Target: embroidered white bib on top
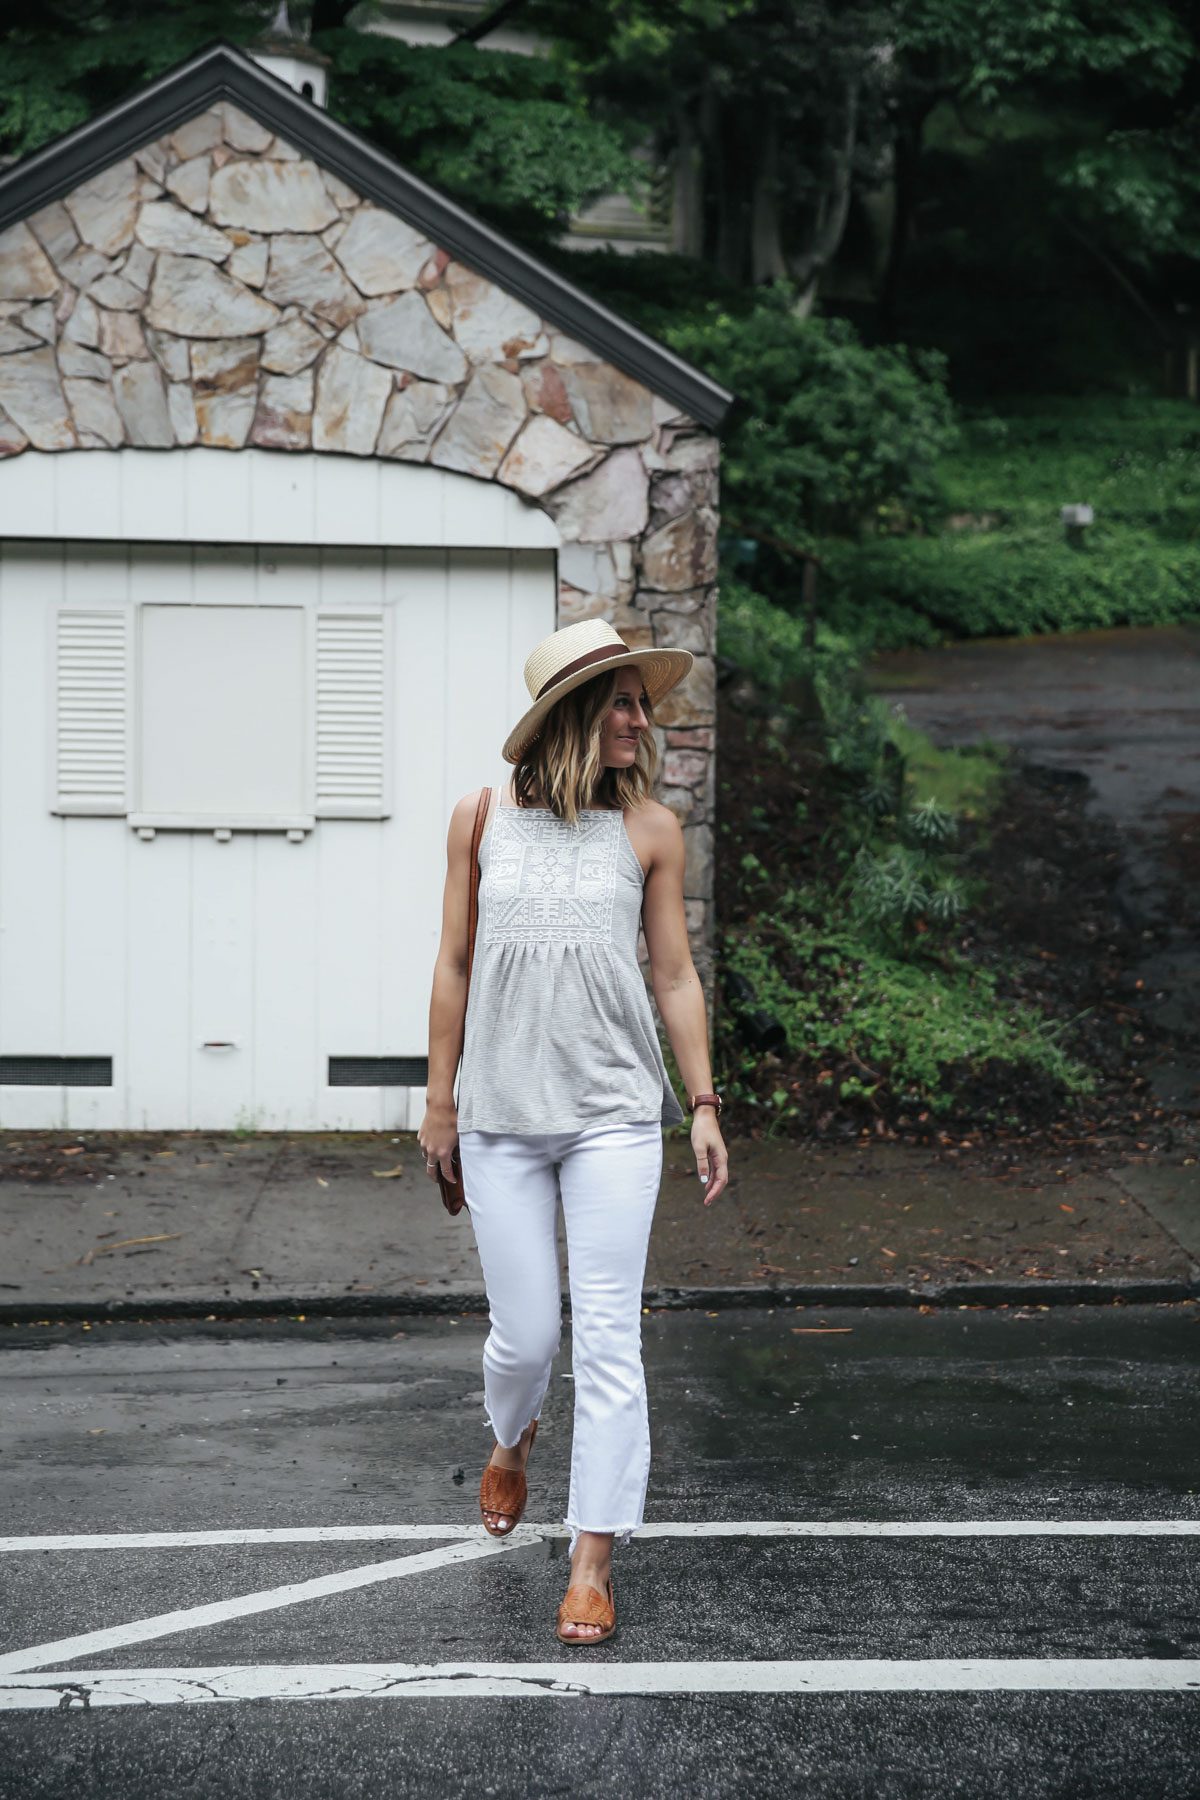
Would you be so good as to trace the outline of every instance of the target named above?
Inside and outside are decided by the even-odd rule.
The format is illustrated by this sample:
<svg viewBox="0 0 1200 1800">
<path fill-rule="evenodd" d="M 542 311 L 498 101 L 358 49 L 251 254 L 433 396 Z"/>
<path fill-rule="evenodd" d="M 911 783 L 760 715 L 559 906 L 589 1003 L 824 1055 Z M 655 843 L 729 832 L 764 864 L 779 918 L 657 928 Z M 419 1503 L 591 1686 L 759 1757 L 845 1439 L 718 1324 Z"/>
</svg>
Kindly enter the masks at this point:
<svg viewBox="0 0 1200 1800">
<path fill-rule="evenodd" d="M 458 1129 L 521 1133 L 565 1132 L 602 1122 L 679 1122 L 684 1116 L 668 1080 L 637 949 L 645 878 L 619 810 L 587 809 L 573 827 L 547 810 L 501 806 L 499 794 L 480 848 L 480 904 L 458 1097 Z"/>
</svg>

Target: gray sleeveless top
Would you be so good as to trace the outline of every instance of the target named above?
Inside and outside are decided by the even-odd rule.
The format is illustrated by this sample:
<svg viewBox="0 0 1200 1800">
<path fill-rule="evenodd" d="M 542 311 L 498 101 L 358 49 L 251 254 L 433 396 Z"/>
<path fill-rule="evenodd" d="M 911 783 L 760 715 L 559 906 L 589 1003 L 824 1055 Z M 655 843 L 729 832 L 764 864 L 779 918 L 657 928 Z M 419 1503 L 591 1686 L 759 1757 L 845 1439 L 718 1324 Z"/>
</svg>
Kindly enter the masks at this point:
<svg viewBox="0 0 1200 1800">
<path fill-rule="evenodd" d="M 680 1122 L 684 1116 L 666 1073 L 637 949 L 645 877 L 619 809 L 586 809 L 575 828 L 548 810 L 501 806 L 500 791 L 480 847 L 479 909 L 457 1105 L 459 1129 L 532 1134 L 570 1132 L 598 1123 Z"/>
</svg>

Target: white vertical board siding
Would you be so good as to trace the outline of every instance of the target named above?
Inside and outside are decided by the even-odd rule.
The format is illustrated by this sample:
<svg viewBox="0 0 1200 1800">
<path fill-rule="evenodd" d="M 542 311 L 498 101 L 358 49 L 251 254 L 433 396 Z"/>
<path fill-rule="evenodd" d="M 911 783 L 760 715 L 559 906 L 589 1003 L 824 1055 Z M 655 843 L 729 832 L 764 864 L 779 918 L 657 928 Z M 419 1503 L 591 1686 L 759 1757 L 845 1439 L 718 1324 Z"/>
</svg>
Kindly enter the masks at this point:
<svg viewBox="0 0 1200 1800">
<path fill-rule="evenodd" d="M 316 1098 L 325 1088 L 326 1066 L 318 1029 L 316 972 L 318 960 L 318 844 L 323 825 L 301 843 L 290 842 L 281 833 L 254 833 L 253 934 L 253 970 L 252 1115 L 259 1128 L 310 1129 L 324 1116 Z M 260 552 L 257 568 L 256 604 L 305 607 L 311 622 L 321 601 L 323 556 L 306 547 L 274 546 Z"/>
<path fill-rule="evenodd" d="M 63 601 L 63 554 L 60 547 L 47 544 L 24 561 L 19 573 L 0 563 L 0 1054 L 63 1054 L 63 821 L 50 814 L 53 745 L 50 724 L 52 684 L 52 636 L 47 620 Z M 10 1086 L 2 1090 L 3 1124 L 22 1127 L 61 1125 L 64 1111 L 61 1089 Z"/>
<path fill-rule="evenodd" d="M 291 843 L 281 833 L 253 833 L 254 867 L 251 928 L 254 946 L 252 965 L 252 1112 L 262 1128 L 310 1129 L 326 1114 L 317 1099 L 325 1090 L 327 1068 L 318 1029 L 316 971 L 318 958 L 317 846 L 312 836 L 302 844 Z"/>
<path fill-rule="evenodd" d="M 209 833 L 191 833 L 190 925 L 191 1017 L 189 1125 L 198 1128 L 252 1127 L 255 1122 L 255 1021 L 253 1013 L 253 966 L 257 947 L 252 927 L 255 833 L 235 833 L 229 842 L 220 842 Z M 142 848 L 153 855 L 158 839 Z"/>
<path fill-rule="evenodd" d="M 485 550 L 459 551 L 450 560 L 448 569 L 446 662 L 449 673 L 445 697 L 448 733 L 444 752 L 450 802 L 498 777 L 500 747 L 516 719 L 510 718 L 510 669 L 515 658 L 522 667 L 534 640 L 527 645 L 513 640 L 510 560 L 505 559 L 503 586 L 495 557 Z"/>
<path fill-rule="evenodd" d="M 62 1053 L 68 1056 L 112 1055 L 115 1084 L 121 1067 L 127 1004 L 124 920 L 127 903 L 126 845 L 118 821 L 95 817 L 77 817 L 60 830 L 62 862 Z M 125 1122 L 121 1089 L 114 1087 L 66 1087 L 52 1091 L 61 1095 L 63 1124 L 70 1128 L 119 1129 Z M 0 1097 L 0 1115 L 7 1123 L 7 1105 Z M 15 1090 L 4 1088 L 1 1097 Z"/>
<path fill-rule="evenodd" d="M 122 820 L 118 826 L 126 873 L 126 920 L 122 936 L 126 1014 L 123 1042 L 114 1052 L 114 1085 L 124 1124 L 133 1129 L 164 1128 L 191 1117 L 191 1087 L 196 1054 L 193 1047 L 192 891 L 193 833 L 163 831 L 151 842 L 142 842 Z M 194 600 L 196 551 L 188 545 L 140 545 L 129 553 L 129 608 L 174 597 L 180 605 Z M 79 553 L 74 547 L 67 554 L 72 561 Z M 0 1089 L 0 1108 L 6 1091 Z"/>
<path fill-rule="evenodd" d="M 122 1058 L 114 1054 L 114 1082 L 119 1084 L 125 1117 L 122 1122 L 132 1129 L 191 1128 L 192 1083 L 197 1059 L 193 1027 L 194 974 L 192 961 L 193 856 L 196 835 L 186 832 L 161 832 L 153 842 L 142 842 L 124 825 L 116 825 L 123 835 L 127 868 L 128 926 L 125 935 L 125 979 L 127 991 L 127 1023 Z M 0 1107 L 6 1106 L 8 1090 L 0 1089 Z"/>
<path fill-rule="evenodd" d="M 528 649 L 556 623 L 555 561 L 549 551 L 65 544 L 0 546 L 0 1053 L 113 1057 L 112 1088 L 0 1086 L 0 1125 L 153 1128 L 364 1129 L 415 1126 L 423 1106 L 423 1089 L 328 1086 L 328 1057 L 425 1054 L 430 979 L 440 933 L 445 837 L 452 805 L 465 793 L 506 775 L 499 744 L 526 702 L 521 670 Z M 56 673 L 59 612 L 123 620 L 130 665 L 136 657 L 135 614 L 139 605 L 228 607 L 236 603 L 304 609 L 310 645 L 309 698 L 332 697 L 340 728 L 343 803 L 386 808 L 384 817 L 321 817 L 300 843 L 274 831 L 237 831 L 224 843 L 204 829 L 161 829 L 147 842 L 121 816 L 56 816 Z M 381 693 L 387 729 L 379 739 L 362 722 Z M 333 647 L 322 675 L 320 630 Z"/>
<path fill-rule="evenodd" d="M 505 697 L 505 722 L 501 730 L 500 744 L 529 707 L 530 699 L 524 678 L 524 665 L 529 652 L 556 624 L 545 625 L 545 557 L 536 551 L 517 551 L 510 560 L 510 640 L 507 667 L 508 690 Z M 512 770 L 501 760 L 499 765 L 508 775 Z"/>
<path fill-rule="evenodd" d="M 451 789 L 446 764 L 451 667 L 449 662 L 447 600 L 450 553 L 441 549 L 423 552 L 389 553 L 385 570 L 385 597 L 393 623 L 393 717 L 396 745 L 393 815 L 397 829 L 385 836 L 383 877 L 387 892 L 404 895 L 404 913 L 386 917 L 380 951 L 381 1000 L 398 1042 L 420 1043 L 427 1031 L 429 983 L 440 939 L 446 832 L 458 792 Z M 385 1126 L 416 1129 L 425 1104 L 423 1089 L 384 1091 Z M 422 857 L 440 869 L 440 881 L 414 880 L 414 869 Z"/>
<path fill-rule="evenodd" d="M 328 1128 L 374 1130 L 381 1124 L 381 1092 L 375 1087 L 327 1086 L 327 1057 L 350 1055 L 378 1056 L 397 1049 L 390 1020 L 385 1021 L 379 979 L 379 956 L 385 925 L 401 908 L 401 896 L 382 893 L 382 838 L 387 822 L 372 826 L 359 821 L 323 820 L 311 839 L 317 854 L 318 903 L 317 920 L 317 1010 L 322 1106 Z"/>
</svg>

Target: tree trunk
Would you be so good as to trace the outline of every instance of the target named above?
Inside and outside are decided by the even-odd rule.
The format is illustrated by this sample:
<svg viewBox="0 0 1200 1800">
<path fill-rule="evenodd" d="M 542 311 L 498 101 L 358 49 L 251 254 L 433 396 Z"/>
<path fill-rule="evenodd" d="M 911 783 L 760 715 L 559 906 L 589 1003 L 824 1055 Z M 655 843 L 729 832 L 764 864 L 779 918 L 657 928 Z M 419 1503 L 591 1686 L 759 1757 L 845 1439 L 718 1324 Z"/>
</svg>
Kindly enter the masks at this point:
<svg viewBox="0 0 1200 1800">
<path fill-rule="evenodd" d="M 789 270 L 799 290 L 800 308 L 805 311 L 810 309 L 820 273 L 836 254 L 845 232 L 853 186 L 853 164 L 857 138 L 859 95 L 859 80 L 855 78 L 847 84 L 840 139 L 833 150 L 830 176 L 821 198 L 807 247 L 789 260 Z"/>
<path fill-rule="evenodd" d="M 706 95 L 707 109 L 714 120 L 711 138 L 715 150 L 706 158 L 715 183 L 716 221 L 716 240 L 713 261 L 719 274 L 733 285 L 741 285 L 746 280 L 748 258 L 750 198 L 745 164 L 747 139 L 739 111 L 721 105 Z"/>
<path fill-rule="evenodd" d="M 893 181 L 894 199 L 890 240 L 879 300 L 880 322 L 886 336 L 895 336 L 899 301 L 906 254 L 912 239 L 918 193 L 922 135 L 926 113 L 922 114 L 901 124 L 894 143 Z"/>
<path fill-rule="evenodd" d="M 779 157 L 779 136 L 777 110 L 772 104 L 764 120 L 754 175 L 751 203 L 751 230 L 750 253 L 751 279 L 756 284 L 782 279 L 788 273 L 781 238 L 778 167 Z"/>
<path fill-rule="evenodd" d="M 704 212 L 703 203 L 704 159 L 701 138 L 692 112 L 686 104 L 677 101 L 675 108 L 676 153 L 672 223 L 672 248 L 677 254 L 699 258 L 704 254 Z"/>
</svg>

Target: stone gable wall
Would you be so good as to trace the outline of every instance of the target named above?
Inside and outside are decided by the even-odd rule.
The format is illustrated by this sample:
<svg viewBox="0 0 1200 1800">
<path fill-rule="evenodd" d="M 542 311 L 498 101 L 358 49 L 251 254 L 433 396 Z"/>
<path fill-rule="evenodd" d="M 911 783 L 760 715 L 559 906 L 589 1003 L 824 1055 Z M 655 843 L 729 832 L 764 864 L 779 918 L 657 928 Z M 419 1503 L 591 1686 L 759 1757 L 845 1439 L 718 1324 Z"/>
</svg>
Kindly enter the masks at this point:
<svg viewBox="0 0 1200 1800">
<path fill-rule="evenodd" d="M 633 648 L 665 643 L 693 650 L 697 665 L 659 709 L 660 794 L 681 819 L 688 845 L 687 911 L 698 962 L 710 965 L 718 444 L 703 428 L 390 214 L 371 204 L 229 103 L 223 102 L 0 235 L 0 454 L 134 446 L 254 447 L 400 458 L 505 483 L 553 515 L 561 534 L 559 623 L 597 616 L 610 620 Z"/>
</svg>

